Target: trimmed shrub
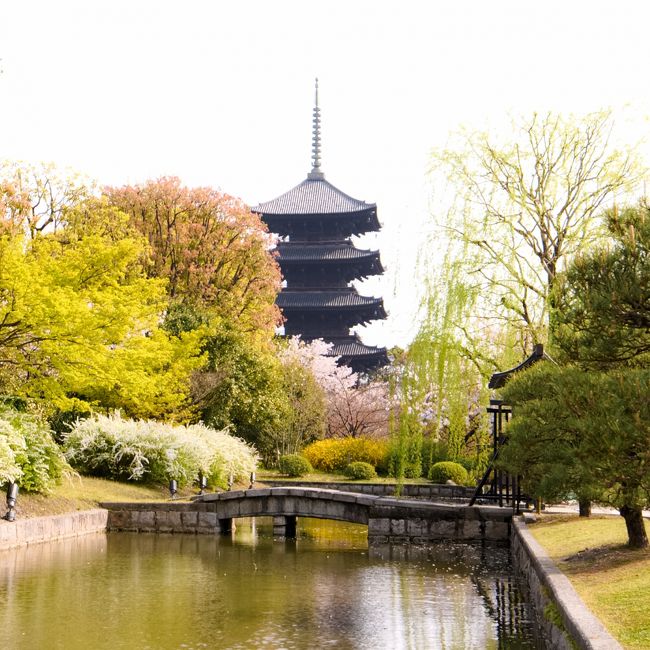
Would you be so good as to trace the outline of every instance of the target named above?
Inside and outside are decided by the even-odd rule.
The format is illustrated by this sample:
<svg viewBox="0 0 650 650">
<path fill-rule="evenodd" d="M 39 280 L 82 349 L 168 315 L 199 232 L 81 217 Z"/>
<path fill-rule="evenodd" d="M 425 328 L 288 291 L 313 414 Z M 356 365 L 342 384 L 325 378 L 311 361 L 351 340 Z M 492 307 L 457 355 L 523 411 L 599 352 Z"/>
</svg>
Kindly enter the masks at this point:
<svg viewBox="0 0 650 650">
<path fill-rule="evenodd" d="M 74 467 L 83 473 L 120 480 L 130 480 L 163 484 L 174 478 L 181 487 L 192 483 L 200 471 L 207 479 L 210 485 L 225 487 L 230 474 L 237 480 L 245 481 L 256 468 L 258 457 L 253 447 L 223 430 L 219 431 L 200 424 L 184 426 L 148 421 L 122 419 L 119 415 L 99 416 L 76 422 L 69 431 L 63 433 L 67 458 Z"/>
<path fill-rule="evenodd" d="M 313 469 L 309 461 L 304 457 L 299 454 L 287 454 L 279 458 L 279 469 L 282 474 L 291 477 L 299 477 L 311 473 Z"/>
<path fill-rule="evenodd" d="M 368 463 L 360 461 L 352 462 L 345 468 L 344 473 L 348 478 L 355 480 L 368 480 L 378 477 L 374 467 Z"/>
<path fill-rule="evenodd" d="M 342 473 L 349 464 L 358 461 L 368 463 L 374 467 L 386 468 L 389 448 L 385 441 L 362 438 L 340 438 L 334 439 L 330 438 L 314 442 L 303 449 L 302 453 L 316 470 L 327 472 L 337 472 Z"/>
<path fill-rule="evenodd" d="M 59 481 L 65 472 L 70 469 L 61 451 L 55 442 L 47 425 L 34 416 L 13 410 L 0 411 L 0 484 L 17 481 L 23 490 L 39 492 L 46 491 L 55 483 Z"/>
<path fill-rule="evenodd" d="M 468 472 L 463 466 L 455 462 L 449 461 L 443 461 L 434 464 L 431 468 L 429 475 L 429 479 L 434 483 L 443 484 L 450 480 L 459 485 L 465 485 L 468 480 Z"/>
</svg>

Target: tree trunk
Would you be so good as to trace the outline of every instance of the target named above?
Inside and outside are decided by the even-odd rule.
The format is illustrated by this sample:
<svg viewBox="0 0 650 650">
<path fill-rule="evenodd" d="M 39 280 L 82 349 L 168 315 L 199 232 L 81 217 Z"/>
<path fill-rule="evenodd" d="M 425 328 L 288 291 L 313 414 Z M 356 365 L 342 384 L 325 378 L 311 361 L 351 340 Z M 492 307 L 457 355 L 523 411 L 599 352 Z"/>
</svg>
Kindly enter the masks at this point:
<svg viewBox="0 0 650 650">
<path fill-rule="evenodd" d="M 645 527 L 641 508 L 634 508 L 627 506 L 623 506 L 618 510 L 625 520 L 628 536 L 628 546 L 631 548 L 644 548 L 648 547 L 648 539 Z"/>
<path fill-rule="evenodd" d="M 591 501 L 588 499 L 579 499 L 579 517 L 591 517 Z"/>
</svg>

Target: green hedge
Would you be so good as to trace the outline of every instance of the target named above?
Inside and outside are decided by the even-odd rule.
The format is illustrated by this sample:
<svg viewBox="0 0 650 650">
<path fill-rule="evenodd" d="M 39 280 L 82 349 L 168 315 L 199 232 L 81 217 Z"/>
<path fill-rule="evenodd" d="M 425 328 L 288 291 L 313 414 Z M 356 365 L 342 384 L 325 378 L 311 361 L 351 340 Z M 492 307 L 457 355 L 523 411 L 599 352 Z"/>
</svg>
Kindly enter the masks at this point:
<svg viewBox="0 0 650 650">
<path fill-rule="evenodd" d="M 344 473 L 348 478 L 355 480 L 368 480 L 378 477 L 374 467 L 368 463 L 360 461 L 352 462 L 345 468 Z"/>
<path fill-rule="evenodd" d="M 459 485 L 466 485 L 468 481 L 468 472 L 463 466 L 458 463 L 449 461 L 443 461 L 434 464 L 431 468 L 429 475 L 429 479 L 434 483 L 443 484 L 450 480 Z"/>
<path fill-rule="evenodd" d="M 312 472 L 313 468 L 307 459 L 299 454 L 290 454 L 279 457 L 279 469 L 282 474 L 291 477 L 300 477 Z"/>
</svg>

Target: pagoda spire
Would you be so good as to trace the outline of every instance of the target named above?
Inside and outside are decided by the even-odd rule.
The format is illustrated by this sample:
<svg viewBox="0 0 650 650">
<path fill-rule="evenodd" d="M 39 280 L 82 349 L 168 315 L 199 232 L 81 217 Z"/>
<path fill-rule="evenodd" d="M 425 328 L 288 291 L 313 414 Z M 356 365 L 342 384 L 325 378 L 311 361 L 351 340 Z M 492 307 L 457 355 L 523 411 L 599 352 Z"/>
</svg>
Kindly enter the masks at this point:
<svg viewBox="0 0 650 650">
<path fill-rule="evenodd" d="M 320 156 L 321 152 L 320 145 L 321 140 L 320 131 L 320 110 L 318 102 L 318 77 L 315 80 L 315 103 L 313 111 L 313 125 L 312 148 L 312 170 L 308 175 L 308 179 L 313 180 L 324 180 L 324 175 L 320 168 Z"/>
</svg>

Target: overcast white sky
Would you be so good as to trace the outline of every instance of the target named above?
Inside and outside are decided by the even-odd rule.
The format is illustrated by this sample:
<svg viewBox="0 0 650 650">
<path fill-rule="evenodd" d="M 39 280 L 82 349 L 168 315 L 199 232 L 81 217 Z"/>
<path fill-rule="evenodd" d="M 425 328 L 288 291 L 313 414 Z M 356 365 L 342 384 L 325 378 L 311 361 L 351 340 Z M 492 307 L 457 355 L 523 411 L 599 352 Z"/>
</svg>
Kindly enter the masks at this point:
<svg viewBox="0 0 650 650">
<path fill-rule="evenodd" d="M 177 175 L 190 185 L 213 185 L 252 204 L 271 199 L 302 181 L 309 170 L 314 77 L 319 76 L 323 132 L 322 167 L 328 180 L 353 197 L 377 203 L 383 230 L 376 242 L 388 271 L 380 283 L 367 284 L 364 293 L 382 294 L 390 314 L 388 322 L 370 328 L 363 338 L 370 344 L 404 343 L 413 332 L 415 245 L 427 230 L 429 190 L 426 175 L 429 150 L 445 145 L 449 133 L 461 124 L 478 127 L 503 125 L 507 115 L 552 109 L 579 113 L 612 107 L 629 142 L 644 138 L 650 109 L 650 86 L 648 82 L 650 3 L 639 1 L 409 0 L 273 0 L 5 0 L 0 6 L 0 157 L 70 166 L 106 184 L 136 183 L 163 175 Z"/>
</svg>

